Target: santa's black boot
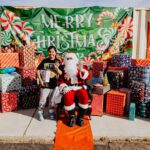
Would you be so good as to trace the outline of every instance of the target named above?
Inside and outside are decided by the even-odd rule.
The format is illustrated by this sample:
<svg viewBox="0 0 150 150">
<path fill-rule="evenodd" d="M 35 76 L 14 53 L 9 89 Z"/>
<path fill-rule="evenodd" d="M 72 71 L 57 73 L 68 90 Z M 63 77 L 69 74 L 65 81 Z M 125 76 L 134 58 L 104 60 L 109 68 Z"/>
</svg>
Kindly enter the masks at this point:
<svg viewBox="0 0 150 150">
<path fill-rule="evenodd" d="M 75 124 L 76 123 L 75 110 L 74 109 L 70 111 L 68 111 L 69 115 L 69 120 L 68 125 L 69 127 L 73 127 Z"/>
<path fill-rule="evenodd" d="M 76 124 L 79 126 L 84 126 L 84 119 L 83 121 L 84 114 L 85 114 L 87 109 L 83 109 L 80 107 L 79 106 L 78 116 L 77 117 Z"/>
</svg>

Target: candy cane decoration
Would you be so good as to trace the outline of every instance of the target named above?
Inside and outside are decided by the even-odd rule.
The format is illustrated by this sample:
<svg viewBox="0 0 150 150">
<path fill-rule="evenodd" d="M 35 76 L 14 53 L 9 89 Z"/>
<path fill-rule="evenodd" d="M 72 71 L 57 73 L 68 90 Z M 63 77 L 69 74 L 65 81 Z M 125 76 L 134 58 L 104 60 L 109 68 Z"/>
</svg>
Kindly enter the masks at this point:
<svg viewBox="0 0 150 150">
<path fill-rule="evenodd" d="M 92 57 L 88 56 L 82 59 L 83 64 L 90 67 L 92 64 L 94 60 Z"/>
<path fill-rule="evenodd" d="M 19 37 L 23 40 L 26 41 L 27 45 L 30 45 L 30 38 L 33 34 L 33 27 L 29 24 L 31 23 L 23 21 L 21 22 L 22 24 L 22 30 L 18 30 Z"/>
<path fill-rule="evenodd" d="M 106 12 L 103 12 L 98 16 L 97 21 L 97 25 L 100 26 L 102 25 L 102 19 L 107 16 L 111 18 L 112 20 L 116 18 L 115 17 L 113 13 L 109 11 L 104 11 Z"/>
<path fill-rule="evenodd" d="M 21 21 L 19 17 L 15 14 L 12 12 L 8 10 L 4 10 L 4 11 L 1 16 L 1 24 L 3 28 L 7 33 L 10 32 L 13 34 L 14 38 L 18 41 L 18 39 L 16 35 L 17 34 L 17 30 L 21 29 Z"/>
<path fill-rule="evenodd" d="M 13 30 L 15 33 L 16 35 L 17 31 L 17 30 L 21 30 L 21 21 L 19 17 L 15 14 L 12 12 L 8 10 L 4 10 L 4 13 L 2 13 L 1 18 L 1 22 L 2 26 L 6 32 L 9 32 Z"/>
<path fill-rule="evenodd" d="M 3 46 L 11 45 L 9 44 L 12 42 L 11 35 L 8 31 L 8 33 L 4 31 L 2 31 L 1 34 L 1 42 Z"/>
<path fill-rule="evenodd" d="M 4 12 L 1 16 L 2 27 L 3 27 L 6 32 L 10 32 L 10 30 L 15 38 L 16 38 L 17 33 L 21 39 L 25 41 L 26 41 L 27 45 L 30 45 L 30 37 L 32 36 L 33 32 L 33 28 L 30 24 L 30 23 L 23 21 L 14 13 L 8 10 L 4 10 Z"/>
</svg>

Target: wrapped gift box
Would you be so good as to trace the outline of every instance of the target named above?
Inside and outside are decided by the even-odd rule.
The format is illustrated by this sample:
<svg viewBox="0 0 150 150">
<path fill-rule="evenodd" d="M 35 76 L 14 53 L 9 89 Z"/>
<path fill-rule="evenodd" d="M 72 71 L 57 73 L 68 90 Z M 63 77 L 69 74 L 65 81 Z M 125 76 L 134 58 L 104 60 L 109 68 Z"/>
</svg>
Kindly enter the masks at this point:
<svg viewBox="0 0 150 150">
<path fill-rule="evenodd" d="M 129 83 L 129 88 L 130 86 L 130 82 L 133 80 L 142 81 L 146 83 L 147 84 L 149 84 L 150 82 L 150 66 L 130 66 L 128 71 Z"/>
<path fill-rule="evenodd" d="M 94 61 L 92 67 L 92 76 L 95 77 L 99 77 L 100 73 L 100 71 L 104 72 L 104 70 L 105 70 L 107 66 L 107 62 L 105 61 Z"/>
<path fill-rule="evenodd" d="M 118 89 L 122 87 L 126 87 L 127 85 L 127 76 L 126 78 L 125 74 L 123 70 L 108 70 L 107 72 L 108 80 L 112 89 Z"/>
<path fill-rule="evenodd" d="M 150 82 L 149 84 L 145 84 L 144 99 L 145 102 L 145 100 L 148 101 L 149 100 L 150 102 Z"/>
<path fill-rule="evenodd" d="M 22 85 L 24 86 L 28 85 L 32 85 L 36 83 L 36 68 L 28 68 L 24 67 L 20 67 L 17 69 L 19 74 L 21 75 L 22 81 Z"/>
<path fill-rule="evenodd" d="M 130 107 L 131 95 L 131 90 L 126 88 L 121 88 L 118 90 L 126 94 L 126 112 L 128 115 Z"/>
<path fill-rule="evenodd" d="M 150 66 L 143 66 L 139 69 L 141 70 L 141 74 L 139 76 L 139 81 L 142 81 L 146 83 L 147 84 L 149 84 L 150 82 Z"/>
<path fill-rule="evenodd" d="M 136 114 L 141 117 L 144 118 L 150 118 L 150 102 L 144 103 L 146 102 L 137 102 L 136 105 Z"/>
<path fill-rule="evenodd" d="M 141 71 L 140 72 L 140 67 L 132 66 L 130 66 L 128 72 L 129 83 L 129 87 L 130 87 L 131 81 L 134 80 L 139 80 L 140 75 Z"/>
<path fill-rule="evenodd" d="M 112 90 L 107 93 L 106 108 L 106 113 L 113 115 L 122 116 L 124 115 L 124 110 L 126 102 L 126 94 L 119 91 L 114 91 Z"/>
<path fill-rule="evenodd" d="M 18 53 L 0 53 L 0 68 L 9 67 L 19 67 L 19 57 Z"/>
<path fill-rule="evenodd" d="M 144 97 L 145 83 L 137 81 L 132 80 L 131 85 L 131 98 L 133 102 L 143 102 L 144 101 Z"/>
<path fill-rule="evenodd" d="M 97 84 L 95 85 L 94 85 L 92 89 L 92 93 L 101 95 L 107 93 L 110 89 L 110 85 L 104 86 L 100 86 Z"/>
<path fill-rule="evenodd" d="M 99 82 L 99 78 L 95 77 L 92 77 L 90 83 L 91 81 L 91 84 L 92 86 L 97 83 Z"/>
<path fill-rule="evenodd" d="M 0 98 L 1 108 L 2 112 L 10 112 L 14 110 L 17 110 L 18 94 L 17 92 L 11 92 L 9 93 L 0 93 Z"/>
<path fill-rule="evenodd" d="M 35 59 L 34 48 L 27 46 L 21 46 L 23 47 L 18 47 L 17 49 L 19 53 L 19 61 L 20 67 L 34 68 L 35 66 Z"/>
<path fill-rule="evenodd" d="M 117 67 L 109 66 L 108 69 L 109 71 L 107 72 L 111 71 L 109 72 L 113 71 L 117 71 L 115 72 L 120 71 L 124 72 L 123 73 L 123 77 L 124 75 L 123 79 L 124 77 L 124 84 L 123 82 L 124 85 L 122 86 L 127 87 L 128 81 L 128 67 Z"/>
<path fill-rule="evenodd" d="M 114 54 L 112 57 L 112 58 L 111 62 L 112 66 L 117 67 L 122 67 L 126 66 L 127 67 L 131 65 L 131 56 L 128 54 Z"/>
<path fill-rule="evenodd" d="M 128 67 L 116 67 L 110 66 L 109 65 L 108 70 L 128 70 Z"/>
<path fill-rule="evenodd" d="M 12 74 L 0 74 L 0 91 L 2 92 L 6 92 L 13 91 L 16 90 L 14 91 L 21 89 L 21 77 L 18 73 L 14 72 L 10 73 Z"/>
<path fill-rule="evenodd" d="M 36 108 L 38 106 L 39 102 L 40 90 L 39 86 L 35 85 L 30 86 L 22 87 L 20 91 L 19 92 L 19 96 L 18 107 L 20 108 L 27 109 L 32 108 Z"/>
<path fill-rule="evenodd" d="M 104 96 L 103 95 L 93 94 L 92 95 L 93 98 L 92 103 L 92 111 L 91 115 L 95 115 L 98 116 L 103 115 L 103 104 Z"/>
<path fill-rule="evenodd" d="M 130 120 L 134 121 L 135 117 L 136 109 L 136 107 L 135 103 L 131 103 L 130 105 L 129 114 L 129 120 Z"/>
<path fill-rule="evenodd" d="M 131 62 L 132 66 L 150 66 L 150 59 L 131 59 Z"/>
<path fill-rule="evenodd" d="M 150 102 L 150 97 L 146 98 L 144 98 L 144 102 L 146 103 Z"/>
</svg>

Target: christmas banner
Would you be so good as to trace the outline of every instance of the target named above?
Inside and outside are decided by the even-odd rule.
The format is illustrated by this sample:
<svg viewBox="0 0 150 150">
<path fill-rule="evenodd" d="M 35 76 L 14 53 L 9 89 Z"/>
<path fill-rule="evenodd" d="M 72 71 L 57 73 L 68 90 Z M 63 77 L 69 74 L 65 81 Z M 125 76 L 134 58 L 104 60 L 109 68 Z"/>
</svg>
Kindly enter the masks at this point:
<svg viewBox="0 0 150 150">
<path fill-rule="evenodd" d="M 96 6 L 94 7 L 72 8 L 47 8 L 43 7 L 39 8 L 25 8 L 19 9 L 11 7 L 0 7 L 1 11 L 1 22 L 2 30 L 1 35 L 2 47 L 10 46 L 15 47 L 19 45 L 30 45 L 35 47 L 37 51 L 47 55 L 47 48 L 51 45 L 57 46 L 56 47 L 60 56 L 62 56 L 64 52 L 71 51 L 76 52 L 77 56 L 84 61 L 85 64 L 91 64 L 94 59 L 99 59 L 103 58 L 105 60 L 111 58 L 112 54 L 121 53 L 126 53 L 131 54 L 132 50 L 133 24 L 133 8 L 105 7 Z"/>
</svg>

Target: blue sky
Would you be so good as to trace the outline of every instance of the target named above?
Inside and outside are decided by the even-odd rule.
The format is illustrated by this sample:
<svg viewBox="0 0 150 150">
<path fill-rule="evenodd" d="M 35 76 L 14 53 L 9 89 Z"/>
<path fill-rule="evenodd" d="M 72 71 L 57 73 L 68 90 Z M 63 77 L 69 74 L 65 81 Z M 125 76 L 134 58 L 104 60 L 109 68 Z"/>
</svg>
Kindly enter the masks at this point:
<svg viewBox="0 0 150 150">
<path fill-rule="evenodd" d="M 78 7 L 95 6 L 99 6 L 116 7 L 132 7 L 141 8 L 143 7 L 150 8 L 150 0 L 0 0 L 0 5 L 3 6 L 32 6 L 43 7 L 41 6 L 50 7 L 63 7 L 61 8 L 70 7 Z"/>
</svg>

